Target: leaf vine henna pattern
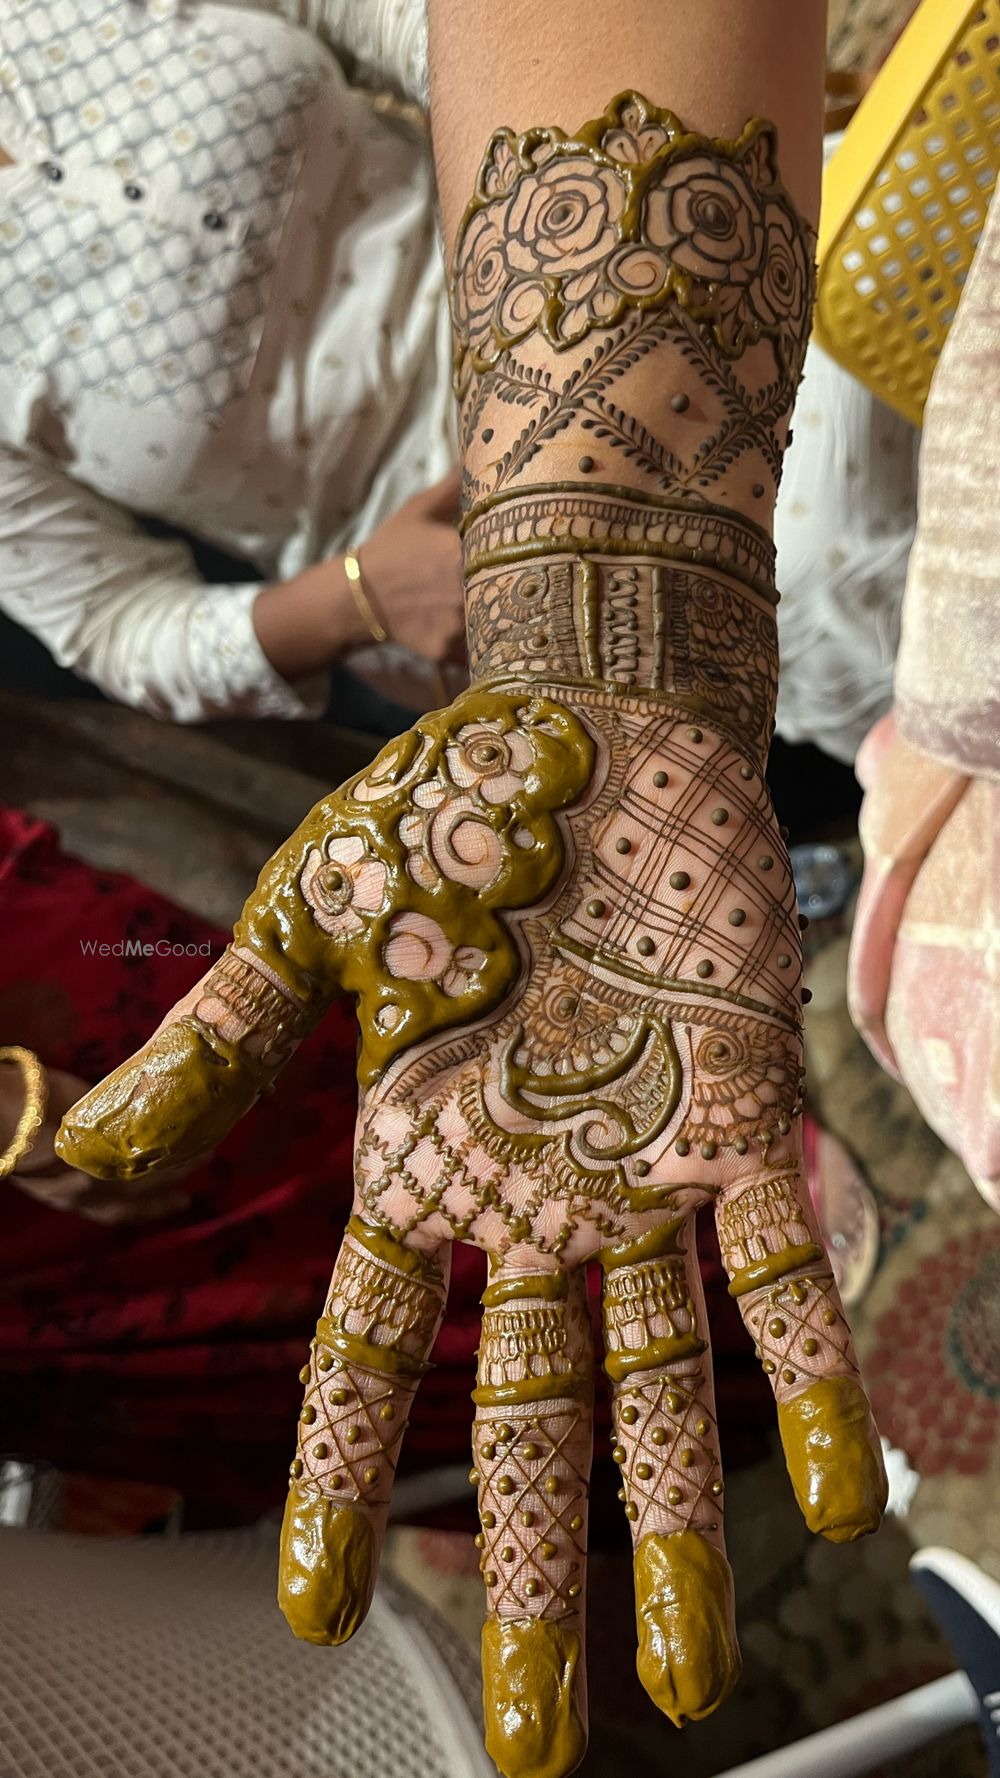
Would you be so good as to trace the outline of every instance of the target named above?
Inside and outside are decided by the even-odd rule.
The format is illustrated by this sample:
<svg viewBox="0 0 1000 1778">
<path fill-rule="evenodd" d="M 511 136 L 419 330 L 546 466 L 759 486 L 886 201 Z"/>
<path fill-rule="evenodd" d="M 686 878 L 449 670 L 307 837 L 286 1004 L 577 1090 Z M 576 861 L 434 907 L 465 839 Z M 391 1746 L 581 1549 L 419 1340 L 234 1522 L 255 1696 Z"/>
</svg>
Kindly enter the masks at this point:
<svg viewBox="0 0 1000 1778">
<path fill-rule="evenodd" d="M 72 1110 L 59 1139 L 62 1157 L 95 1173 L 130 1175 L 215 1143 L 254 1100 L 336 992 L 355 994 L 361 1031 L 354 1211 L 302 1380 L 306 1390 L 283 1530 L 280 1601 L 296 1633 L 316 1642 L 343 1641 L 368 1607 L 403 1428 L 444 1308 L 451 1240 L 471 1241 L 489 1253 L 472 1436 L 487 1614 L 483 1651 L 488 1749 L 507 1778 L 563 1778 L 586 1747 L 584 1612 L 593 1358 L 584 1284 L 588 1261 L 602 1267 L 604 1340 L 623 1504 L 633 1537 L 639 1672 L 650 1695 L 678 1724 L 713 1710 L 739 1675 L 707 1321 L 693 1235 L 697 1210 L 713 1204 L 733 1293 L 773 1387 L 791 1481 L 809 1525 L 838 1542 L 874 1529 L 886 1497 L 880 1448 L 806 1190 L 802 1162 L 802 954 L 792 875 L 763 775 L 776 689 L 774 554 L 767 525 L 809 322 L 812 247 L 777 178 L 775 131 L 756 121 L 733 143 L 708 142 L 632 93 L 571 136 L 552 128 L 493 136 L 456 247 L 453 296 L 466 467 L 463 533 L 473 688 L 447 710 L 428 715 L 311 814 L 263 872 L 225 956 L 140 1052 Z"/>
</svg>

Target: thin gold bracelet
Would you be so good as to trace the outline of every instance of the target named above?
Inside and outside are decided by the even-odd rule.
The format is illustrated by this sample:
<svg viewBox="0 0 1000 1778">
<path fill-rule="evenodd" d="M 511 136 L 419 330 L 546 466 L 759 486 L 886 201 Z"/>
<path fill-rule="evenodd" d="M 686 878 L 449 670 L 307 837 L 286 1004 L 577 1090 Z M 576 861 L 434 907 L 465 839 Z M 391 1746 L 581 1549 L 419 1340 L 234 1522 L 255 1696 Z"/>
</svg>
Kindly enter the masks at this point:
<svg viewBox="0 0 1000 1778">
<path fill-rule="evenodd" d="M 44 1121 L 48 1098 L 48 1088 L 45 1070 L 35 1054 L 21 1045 L 0 1046 L 0 1062 L 13 1063 L 22 1072 L 25 1088 L 25 1104 L 17 1124 L 12 1141 L 0 1159 L 0 1179 L 7 1177 L 30 1152 Z"/>
<path fill-rule="evenodd" d="M 389 639 L 389 633 L 379 619 L 367 594 L 357 551 L 349 549 L 344 555 L 344 568 L 348 579 L 350 591 L 357 609 L 375 641 L 379 643 L 386 643 Z"/>
</svg>

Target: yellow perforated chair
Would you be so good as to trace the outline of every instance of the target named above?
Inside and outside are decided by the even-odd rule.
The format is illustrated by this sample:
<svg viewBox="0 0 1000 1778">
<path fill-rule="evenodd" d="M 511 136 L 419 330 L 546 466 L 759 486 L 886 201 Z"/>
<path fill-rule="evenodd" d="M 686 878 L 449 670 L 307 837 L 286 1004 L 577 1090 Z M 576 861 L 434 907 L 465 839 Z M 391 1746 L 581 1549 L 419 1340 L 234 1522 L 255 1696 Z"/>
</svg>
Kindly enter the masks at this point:
<svg viewBox="0 0 1000 1778">
<path fill-rule="evenodd" d="M 826 169 L 818 251 L 819 267 L 815 336 L 824 350 L 891 406 L 919 426 L 934 369 L 966 279 L 1000 169 L 1000 0 L 923 0 L 861 104 Z"/>
</svg>

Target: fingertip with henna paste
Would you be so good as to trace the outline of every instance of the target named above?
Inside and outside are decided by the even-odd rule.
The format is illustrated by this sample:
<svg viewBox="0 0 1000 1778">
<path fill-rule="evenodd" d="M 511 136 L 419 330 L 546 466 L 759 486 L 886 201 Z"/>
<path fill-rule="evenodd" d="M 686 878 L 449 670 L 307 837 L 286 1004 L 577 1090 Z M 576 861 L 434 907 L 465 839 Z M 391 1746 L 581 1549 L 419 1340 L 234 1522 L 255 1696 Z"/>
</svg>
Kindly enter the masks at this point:
<svg viewBox="0 0 1000 1778">
<path fill-rule="evenodd" d="M 888 1486 L 880 1441 L 865 1390 L 855 1377 L 829 1377 L 813 1383 L 807 1390 L 778 1406 L 779 1426 L 787 1467 L 798 1504 L 809 1529 L 835 1543 L 852 1542 L 878 1529 L 887 1503 Z"/>
<path fill-rule="evenodd" d="M 368 1518 L 354 1508 L 331 1501 L 311 1486 L 293 1483 L 289 1490 L 282 1527 L 279 1566 L 278 1604 L 296 1638 L 320 1645 L 339 1645 L 350 1639 L 368 1614 L 376 1575 L 375 1541 Z"/>
<path fill-rule="evenodd" d="M 686 1530 L 668 1535 L 648 1534 L 636 1548 L 634 1563 L 638 1642 L 637 1669 L 641 1682 L 654 1703 L 678 1727 L 711 1714 L 724 1700 L 740 1677 L 742 1663 L 736 1634 L 732 1569 L 723 1554 L 696 1531 Z"/>
<path fill-rule="evenodd" d="M 587 1750 L 587 1730 L 577 1694 L 582 1686 L 582 1643 L 578 1633 L 545 1619 L 501 1619 L 490 1616 L 483 1627 L 482 1656 L 486 1750 L 505 1778 L 565 1778 L 576 1769 Z"/>
</svg>

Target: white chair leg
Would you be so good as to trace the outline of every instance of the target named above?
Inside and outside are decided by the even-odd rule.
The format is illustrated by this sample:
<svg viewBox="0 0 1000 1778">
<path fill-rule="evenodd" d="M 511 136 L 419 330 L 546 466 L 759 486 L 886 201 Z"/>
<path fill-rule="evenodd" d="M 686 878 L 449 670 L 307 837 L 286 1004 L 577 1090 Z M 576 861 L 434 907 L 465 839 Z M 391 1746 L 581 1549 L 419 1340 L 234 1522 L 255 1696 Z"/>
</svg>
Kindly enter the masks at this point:
<svg viewBox="0 0 1000 1778">
<path fill-rule="evenodd" d="M 798 1742 L 727 1771 L 719 1778 L 861 1778 L 887 1760 L 928 1744 L 954 1728 L 978 1720 L 979 1698 L 965 1673 L 956 1672 Z"/>
</svg>

